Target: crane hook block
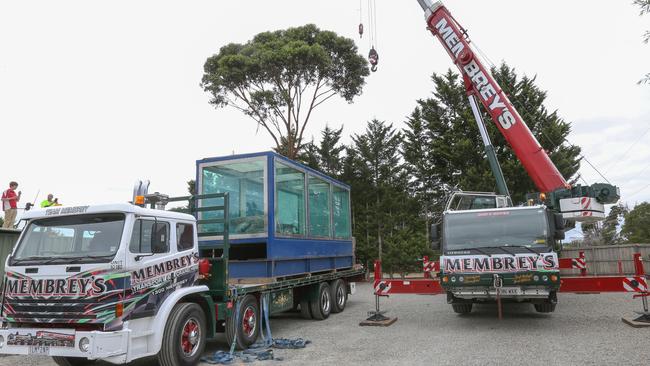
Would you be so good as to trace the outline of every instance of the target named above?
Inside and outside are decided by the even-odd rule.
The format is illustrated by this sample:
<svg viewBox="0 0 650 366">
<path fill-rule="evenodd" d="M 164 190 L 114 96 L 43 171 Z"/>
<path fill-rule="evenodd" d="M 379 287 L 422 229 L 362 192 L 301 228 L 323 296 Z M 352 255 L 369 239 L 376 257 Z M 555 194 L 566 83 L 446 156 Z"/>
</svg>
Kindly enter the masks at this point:
<svg viewBox="0 0 650 366">
<path fill-rule="evenodd" d="M 360 36 L 360 38 L 362 38 L 364 30 L 364 27 L 362 23 L 360 23 L 358 27 L 358 31 Z"/>
<path fill-rule="evenodd" d="M 373 46 L 369 52 L 368 59 L 369 57 L 369 62 L 371 65 L 371 71 L 373 72 L 377 71 L 377 66 L 379 58 L 379 56 L 377 52 Z"/>
</svg>

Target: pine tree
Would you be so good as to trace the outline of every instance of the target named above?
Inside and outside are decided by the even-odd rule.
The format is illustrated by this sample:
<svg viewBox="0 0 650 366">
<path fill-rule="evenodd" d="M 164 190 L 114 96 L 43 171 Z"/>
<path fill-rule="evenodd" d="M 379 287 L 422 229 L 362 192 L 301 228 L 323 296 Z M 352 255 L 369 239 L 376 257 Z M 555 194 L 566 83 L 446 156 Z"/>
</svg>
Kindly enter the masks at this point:
<svg viewBox="0 0 650 366">
<path fill-rule="evenodd" d="M 409 196 L 407 187 L 408 175 L 402 164 L 400 150 L 402 135 L 390 124 L 376 120 L 369 121 L 365 133 L 352 136 L 353 144 L 348 147 L 346 156 L 343 160 L 342 180 L 350 184 L 352 188 L 354 235 L 356 239 L 358 258 L 367 263 L 376 258 L 382 259 L 386 272 L 399 272 L 413 265 L 415 258 L 422 255 L 422 250 L 416 256 L 410 249 L 418 236 L 420 245 L 426 245 L 421 230 L 419 235 L 416 230 L 424 225 L 418 217 L 417 202 Z"/>
<path fill-rule="evenodd" d="M 419 101 L 416 108 L 409 118 L 405 129 L 404 156 L 409 173 L 413 175 L 410 186 L 421 201 L 440 210 L 444 201 L 444 192 L 454 188 L 476 191 L 496 191 L 495 179 L 489 167 L 477 126 L 469 105 L 462 80 L 459 75 L 450 70 L 445 75 L 432 75 L 434 86 L 433 97 Z M 513 69 L 503 63 L 499 68 L 492 69 L 492 73 L 535 136 L 565 178 L 569 179 L 575 175 L 579 167 L 579 147 L 566 144 L 565 139 L 570 131 L 570 124 L 559 117 L 556 111 L 549 112 L 544 105 L 547 94 L 536 86 L 535 78 L 519 77 Z M 482 112 L 490 136 L 514 202 L 524 202 L 526 193 L 538 191 L 527 173 L 489 116 Z M 422 211 L 428 211 L 423 206 Z"/>
<path fill-rule="evenodd" d="M 343 129 L 342 125 L 338 130 L 334 129 L 330 129 L 327 124 L 321 135 L 321 141 L 317 150 L 318 152 L 320 166 L 322 171 L 329 176 L 333 177 L 337 177 L 341 174 L 342 166 L 342 159 L 341 155 L 344 149 L 344 146 L 340 144 L 340 140 Z"/>
</svg>

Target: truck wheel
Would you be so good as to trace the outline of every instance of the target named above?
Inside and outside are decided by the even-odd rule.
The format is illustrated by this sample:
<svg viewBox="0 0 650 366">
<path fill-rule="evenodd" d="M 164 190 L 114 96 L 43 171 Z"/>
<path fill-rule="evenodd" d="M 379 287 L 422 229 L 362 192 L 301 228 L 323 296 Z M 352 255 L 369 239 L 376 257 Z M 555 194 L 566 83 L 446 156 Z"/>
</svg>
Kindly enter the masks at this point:
<svg viewBox="0 0 650 366">
<path fill-rule="evenodd" d="M 258 303 L 256 297 L 249 294 L 242 299 L 239 311 L 238 323 L 235 325 L 235 314 L 226 320 L 226 339 L 229 345 L 232 345 L 234 339 L 238 349 L 246 349 L 256 341 L 258 337 L 260 329 L 260 312 Z"/>
<path fill-rule="evenodd" d="M 534 306 L 535 310 L 540 313 L 549 313 L 554 312 L 556 305 L 557 304 L 549 302 L 546 302 L 542 303 L 535 303 Z"/>
<path fill-rule="evenodd" d="M 338 313 L 344 311 L 347 301 L 347 289 L 345 281 L 342 279 L 338 279 L 333 281 L 331 285 L 331 291 L 332 289 L 331 298 L 334 300 L 332 306 L 331 313 Z"/>
<path fill-rule="evenodd" d="M 302 299 L 300 302 L 300 309 L 301 317 L 305 319 L 311 320 L 312 316 L 310 306 L 310 302 L 306 299 Z"/>
<path fill-rule="evenodd" d="M 471 312 L 473 305 L 473 303 L 452 303 L 452 307 L 454 312 L 460 314 L 467 314 Z"/>
<path fill-rule="evenodd" d="M 323 320 L 329 317 L 332 309 L 332 299 L 330 285 L 326 282 L 322 282 L 317 285 L 318 287 L 317 292 L 318 296 L 316 301 L 310 301 L 310 305 L 311 313 L 312 317 L 317 320 Z"/>
<path fill-rule="evenodd" d="M 53 356 L 52 358 L 55 363 L 60 366 L 76 366 L 91 365 L 96 363 L 96 360 L 89 360 L 85 358 L 75 357 L 69 357 Z"/>
<path fill-rule="evenodd" d="M 159 365 L 164 366 L 189 366 L 197 364 L 205 349 L 207 328 L 205 315 L 202 309 L 198 304 L 192 303 L 180 303 L 173 308 L 164 329 L 163 338 L 163 342 L 158 357 Z"/>
</svg>

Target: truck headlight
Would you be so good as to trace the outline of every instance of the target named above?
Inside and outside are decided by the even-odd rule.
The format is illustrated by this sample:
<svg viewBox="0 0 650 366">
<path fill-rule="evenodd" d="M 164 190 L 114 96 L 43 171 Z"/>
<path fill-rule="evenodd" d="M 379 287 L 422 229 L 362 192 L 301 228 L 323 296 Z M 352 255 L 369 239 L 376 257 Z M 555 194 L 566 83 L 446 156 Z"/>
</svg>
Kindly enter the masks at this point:
<svg viewBox="0 0 650 366">
<path fill-rule="evenodd" d="M 451 276 L 451 282 L 456 282 L 456 277 L 455 276 Z"/>
<path fill-rule="evenodd" d="M 464 277 L 463 276 L 459 276 L 458 280 L 460 281 L 458 282 L 464 282 Z"/>
<path fill-rule="evenodd" d="M 538 280 L 539 282 L 539 276 L 538 275 L 534 275 L 533 278 L 533 280 L 537 282 Z"/>
<path fill-rule="evenodd" d="M 543 275 L 542 279 L 543 279 L 544 282 L 547 282 L 548 280 L 548 276 L 547 275 Z"/>
<path fill-rule="evenodd" d="M 88 352 L 89 348 L 89 344 L 90 342 L 88 338 L 87 337 L 83 337 L 79 342 L 79 349 L 83 352 Z"/>
</svg>

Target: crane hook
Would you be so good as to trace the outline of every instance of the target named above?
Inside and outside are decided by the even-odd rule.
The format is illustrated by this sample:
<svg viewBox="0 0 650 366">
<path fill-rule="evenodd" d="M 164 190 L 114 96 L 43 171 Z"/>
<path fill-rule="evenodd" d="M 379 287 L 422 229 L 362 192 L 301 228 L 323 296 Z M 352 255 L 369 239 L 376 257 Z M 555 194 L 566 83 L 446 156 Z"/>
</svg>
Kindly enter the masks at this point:
<svg viewBox="0 0 650 366">
<path fill-rule="evenodd" d="M 364 30 L 364 27 L 362 23 L 360 23 L 358 27 L 358 31 L 360 36 L 360 38 L 362 38 Z"/>
<path fill-rule="evenodd" d="M 371 65 L 371 70 L 372 72 L 376 72 L 377 70 L 377 66 L 379 58 L 379 56 L 377 52 L 373 46 L 369 52 L 368 59 L 369 57 L 369 62 Z"/>
</svg>

